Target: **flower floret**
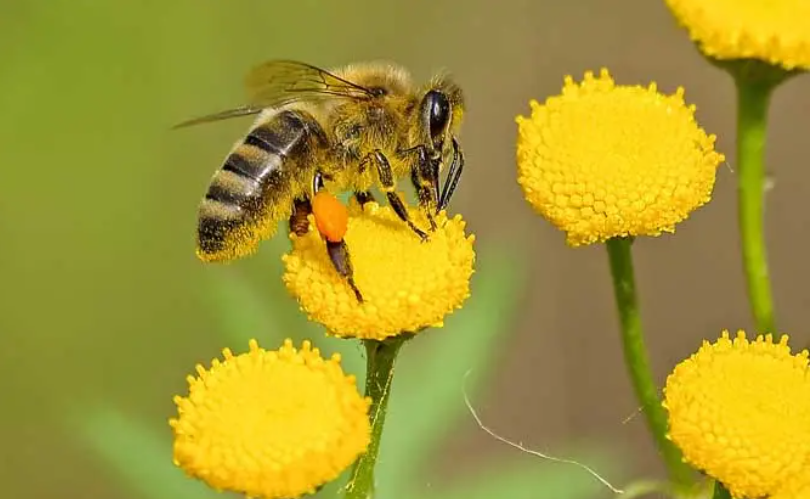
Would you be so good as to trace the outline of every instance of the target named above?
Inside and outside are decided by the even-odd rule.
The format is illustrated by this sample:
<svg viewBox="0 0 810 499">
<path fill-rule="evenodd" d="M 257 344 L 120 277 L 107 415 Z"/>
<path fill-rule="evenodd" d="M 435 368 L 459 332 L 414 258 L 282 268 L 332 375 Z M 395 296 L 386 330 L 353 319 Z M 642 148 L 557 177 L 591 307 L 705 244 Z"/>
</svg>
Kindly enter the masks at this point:
<svg viewBox="0 0 810 499">
<path fill-rule="evenodd" d="M 810 470 L 807 471 L 796 476 L 790 479 L 775 493 L 770 495 L 768 499 L 805 499 L 810 497 Z"/>
<path fill-rule="evenodd" d="M 696 354 L 679 364 L 667 380 L 665 390 L 665 406 L 669 413 L 669 437 L 683 452 L 686 461 L 725 484 L 734 497 L 760 497 L 769 495 L 810 465 L 810 377 L 808 373 L 808 351 L 792 355 L 784 335 L 778 343 L 773 342 L 771 335 L 757 337 L 754 341 L 748 341 L 741 330 L 733 340 L 726 330 L 715 343 L 705 342 Z"/>
<path fill-rule="evenodd" d="M 580 85 L 567 76 L 561 95 L 548 98 L 544 105 L 532 100 L 530 117 L 517 117 L 519 132 L 517 148 L 518 181 L 527 200 L 536 211 L 566 233 L 568 243 L 573 246 L 605 241 L 615 237 L 646 235 L 655 236 L 671 231 L 694 210 L 710 200 L 717 167 L 725 158 L 714 150 L 715 137 L 704 132 L 694 120 L 694 106 L 685 105 L 682 88 L 671 95 L 660 94 L 655 83 L 647 86 L 618 86 L 604 68 L 598 77 L 589 71 Z"/>
<path fill-rule="evenodd" d="M 768 1 L 740 0 L 667 0 L 667 4 L 680 24 L 687 29 L 691 38 L 706 55 L 719 60 L 748 59 L 758 59 L 786 69 L 810 69 L 810 3 L 792 0 L 774 0 Z"/>
<path fill-rule="evenodd" d="M 298 351 L 288 339 L 277 352 L 261 349 L 255 340 L 251 340 L 248 353 L 235 355 L 228 349 L 223 350 L 223 361 L 213 359 L 210 369 L 197 365 L 197 376 L 189 376 L 189 395 L 175 397 L 179 415 L 169 421 L 174 433 L 174 462 L 190 475 L 201 479 L 217 490 L 228 490 L 266 499 L 299 497 L 334 479 L 365 450 L 370 440 L 370 426 L 367 414 L 370 402 L 358 393 L 354 376 L 344 375 L 338 354 L 327 360 L 306 340 Z"/>
<path fill-rule="evenodd" d="M 415 333 L 429 326 L 442 326 L 445 316 L 462 306 L 469 294 L 469 282 L 472 274 L 475 254 L 473 248 L 474 236 L 465 234 L 465 223 L 459 215 L 449 219 L 444 211 L 435 217 L 437 229 L 428 233 L 429 239 L 423 242 L 396 214 L 392 208 L 369 201 L 362 206 L 353 201 L 349 207 L 348 227 L 344 238 L 349 252 L 354 281 L 364 300 L 359 303 L 354 292 L 334 268 L 321 235 L 312 228 L 302 236 L 291 234 L 293 250 L 283 257 L 285 272 L 283 279 L 288 289 L 311 319 L 324 325 L 335 336 L 383 339 L 405 332 Z M 409 214 L 416 225 L 427 226 L 428 222 L 420 209 L 410 209 Z"/>
</svg>

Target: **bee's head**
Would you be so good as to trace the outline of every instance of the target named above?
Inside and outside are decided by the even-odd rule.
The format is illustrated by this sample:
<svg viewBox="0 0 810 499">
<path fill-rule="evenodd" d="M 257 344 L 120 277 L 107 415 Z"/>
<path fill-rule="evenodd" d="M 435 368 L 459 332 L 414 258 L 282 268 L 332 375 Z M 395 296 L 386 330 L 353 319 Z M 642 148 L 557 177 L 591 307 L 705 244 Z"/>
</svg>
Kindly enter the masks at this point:
<svg viewBox="0 0 810 499">
<path fill-rule="evenodd" d="M 434 82 L 431 87 L 423 96 L 420 108 L 421 112 L 421 120 L 424 132 L 429 139 L 429 143 L 435 154 L 440 154 L 450 144 L 452 137 L 458 129 L 463 111 L 463 101 L 461 91 L 459 87 L 446 79 L 442 78 Z"/>
</svg>

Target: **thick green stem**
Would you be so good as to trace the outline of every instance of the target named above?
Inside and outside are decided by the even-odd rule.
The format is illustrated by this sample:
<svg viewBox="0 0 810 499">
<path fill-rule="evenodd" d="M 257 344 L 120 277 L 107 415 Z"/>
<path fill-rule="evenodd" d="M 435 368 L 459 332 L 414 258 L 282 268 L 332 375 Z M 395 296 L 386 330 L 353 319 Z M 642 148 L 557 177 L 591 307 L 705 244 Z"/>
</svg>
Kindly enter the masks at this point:
<svg viewBox="0 0 810 499">
<path fill-rule="evenodd" d="M 767 113 L 771 94 L 777 83 L 769 80 L 756 80 L 747 78 L 745 74 L 737 74 L 735 78 L 738 100 L 737 140 L 738 184 L 739 197 L 738 202 L 739 223 L 745 272 L 747 280 L 748 294 L 758 333 L 776 333 L 775 328 L 772 299 L 765 245 L 764 227 L 764 199 L 765 183 L 764 152 L 766 136 Z"/>
<path fill-rule="evenodd" d="M 394 366 L 397 355 L 405 339 L 405 334 L 382 341 L 364 340 L 367 354 L 367 365 L 365 389 L 365 395 L 371 398 L 372 402 L 369 413 L 371 424 L 371 440 L 367 450 L 355 463 L 350 480 L 346 488 L 345 499 L 371 499 L 374 494 L 375 483 L 374 478 L 374 470 L 380 446 L 394 372 Z"/>
<path fill-rule="evenodd" d="M 671 481 L 677 488 L 691 488 L 693 484 L 693 475 L 691 470 L 682 460 L 681 452 L 666 437 L 668 427 L 667 416 L 659 396 L 659 389 L 654 382 L 646 351 L 637 298 L 631 250 L 632 240 L 627 238 L 614 238 L 606 242 L 610 263 L 616 302 L 620 318 L 621 331 L 626 365 L 637 397 L 641 404 L 649 428 L 666 466 Z"/>
</svg>

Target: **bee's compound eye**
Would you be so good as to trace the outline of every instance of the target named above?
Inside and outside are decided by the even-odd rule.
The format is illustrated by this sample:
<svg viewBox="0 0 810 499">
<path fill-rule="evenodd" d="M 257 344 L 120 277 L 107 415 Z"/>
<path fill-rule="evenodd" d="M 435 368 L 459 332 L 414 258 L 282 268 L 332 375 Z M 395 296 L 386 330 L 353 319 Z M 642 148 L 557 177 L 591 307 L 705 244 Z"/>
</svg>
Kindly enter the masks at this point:
<svg viewBox="0 0 810 499">
<path fill-rule="evenodd" d="M 430 133 L 432 138 L 436 138 L 444 133 L 450 118 L 450 104 L 446 95 L 440 91 L 432 90 L 426 94 L 425 99 L 426 109 L 429 115 L 429 119 Z"/>
<path fill-rule="evenodd" d="M 335 196 L 324 191 L 321 191 L 315 195 L 312 201 L 312 209 L 318 230 L 329 242 L 341 242 L 347 230 L 348 222 L 348 212 L 346 208 Z"/>
</svg>

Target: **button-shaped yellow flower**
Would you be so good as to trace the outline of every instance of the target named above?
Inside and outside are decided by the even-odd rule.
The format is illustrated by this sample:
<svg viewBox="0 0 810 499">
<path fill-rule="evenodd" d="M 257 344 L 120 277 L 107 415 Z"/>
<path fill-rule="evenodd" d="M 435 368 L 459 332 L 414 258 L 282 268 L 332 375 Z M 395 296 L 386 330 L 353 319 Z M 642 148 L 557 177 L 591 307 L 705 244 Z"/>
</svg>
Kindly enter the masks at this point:
<svg viewBox="0 0 810 499">
<path fill-rule="evenodd" d="M 808 351 L 792 355 L 784 335 L 779 343 L 774 343 L 770 335 L 749 342 L 741 330 L 733 341 L 726 330 L 714 344 L 705 342 L 696 354 L 679 364 L 668 378 L 665 389 L 665 406 L 669 412 L 670 438 L 683 452 L 686 461 L 725 484 L 734 497 L 754 498 L 767 496 L 792 483 L 810 468 L 810 372 L 808 368 Z"/>
<path fill-rule="evenodd" d="M 535 210 L 567 234 L 567 242 L 573 246 L 605 241 L 615 237 L 659 234 L 674 231 L 675 224 L 685 219 L 694 210 L 710 200 L 717 168 L 725 156 L 714 151 L 715 136 L 706 134 L 694 120 L 695 107 L 684 104 L 682 88 L 673 95 L 661 95 L 653 82 L 649 87 L 616 85 L 604 68 L 597 78 L 589 71 L 580 85 L 567 76 L 561 95 L 548 98 L 544 105 L 532 100 L 530 117 L 518 117 L 519 136 L 517 146 L 518 181 L 527 200 Z"/>
<path fill-rule="evenodd" d="M 249 352 L 234 356 L 228 348 L 223 351 L 224 361 L 213 360 L 209 370 L 198 364 L 196 377 L 189 376 L 189 394 L 185 397 L 175 397 L 179 416 L 169 421 L 174 433 L 174 462 L 190 475 L 201 479 L 216 489 L 233 491 L 260 498 L 294 498 L 314 491 L 320 486 L 334 479 L 364 452 L 370 440 L 370 424 L 367 415 L 370 401 L 358 393 L 354 376 L 343 374 L 338 354 L 326 361 L 306 340 L 298 351 L 288 339 L 278 351 L 266 351 L 251 339 Z"/>
<path fill-rule="evenodd" d="M 705 54 L 718 60 L 741 59 L 757 59 L 788 69 L 810 69 L 810 2 L 803 0 L 666 0 L 669 7 L 680 24 L 687 29 L 692 39 Z"/>
<path fill-rule="evenodd" d="M 443 211 L 436 217 L 437 229 L 429 233 L 429 241 L 423 242 L 389 207 L 370 202 L 362 206 L 352 200 L 349 206 L 348 229 L 344 238 L 349 249 L 355 284 L 363 296 L 363 303 L 359 302 L 349 285 L 334 269 L 322 237 L 311 222 L 309 232 L 303 236 L 291 235 L 293 250 L 282 258 L 285 265 L 284 282 L 311 320 L 321 323 L 334 335 L 379 340 L 406 332 L 415 333 L 428 326 L 440 327 L 447 315 L 461 306 L 469 295 L 469 285 L 475 258 L 473 235 L 465 235 L 465 223 L 459 215 L 449 219 Z M 430 226 L 420 209 L 410 209 L 409 213 L 415 224 L 424 227 Z"/>
</svg>

